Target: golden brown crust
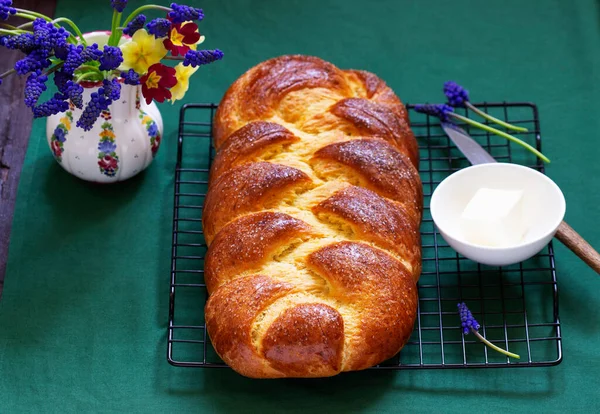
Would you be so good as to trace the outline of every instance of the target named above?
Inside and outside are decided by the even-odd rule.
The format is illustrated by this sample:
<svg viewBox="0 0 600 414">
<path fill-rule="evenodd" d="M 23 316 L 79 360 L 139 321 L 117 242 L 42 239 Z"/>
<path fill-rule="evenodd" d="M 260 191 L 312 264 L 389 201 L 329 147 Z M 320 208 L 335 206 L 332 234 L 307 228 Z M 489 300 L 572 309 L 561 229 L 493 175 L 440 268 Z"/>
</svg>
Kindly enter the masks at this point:
<svg viewBox="0 0 600 414">
<path fill-rule="evenodd" d="M 422 188 L 418 173 L 418 146 L 410 129 L 406 110 L 395 94 L 381 79 L 369 72 L 340 69 L 316 57 L 294 55 L 267 60 L 246 72 L 229 88 L 217 110 L 213 134 L 217 154 L 213 164 L 203 214 L 204 235 L 209 246 L 205 266 L 205 279 L 210 295 L 205 311 L 208 331 L 215 349 L 224 361 L 242 375 L 259 378 L 331 376 L 343 371 L 365 369 L 395 355 L 408 340 L 417 314 L 417 281 L 421 268 L 419 227 L 422 213 Z"/>
<path fill-rule="evenodd" d="M 415 278 L 419 277 L 421 270 L 421 260 L 419 220 L 414 210 L 406 209 L 390 200 L 386 199 L 367 189 L 354 186 L 351 186 L 336 193 L 313 208 L 313 212 L 325 220 L 332 219 L 341 220 L 350 225 L 359 239 L 372 242 L 394 253 L 410 264 L 412 272 Z"/>
<path fill-rule="evenodd" d="M 205 200 L 203 219 L 205 240 L 210 243 L 216 234 L 223 226 L 241 215 L 270 208 L 274 197 L 282 197 L 291 191 L 308 187 L 311 183 L 311 179 L 304 173 L 297 169 L 283 165 L 266 162 L 257 162 L 236 167 L 217 179 L 213 182 Z"/>
<path fill-rule="evenodd" d="M 385 141 L 377 139 L 357 139 L 328 145 L 322 148 L 315 153 L 313 160 L 326 160 L 329 166 L 332 161 L 339 163 L 349 168 L 362 178 L 361 184 L 381 195 L 388 197 L 416 210 L 420 216 L 422 209 L 422 187 L 418 173 L 408 158 Z M 313 164 L 316 169 L 322 168 L 320 164 Z"/>
<path fill-rule="evenodd" d="M 346 301 L 354 301 L 360 309 L 361 323 L 347 346 L 345 370 L 357 370 L 364 369 L 390 358 L 397 353 L 410 337 L 416 316 L 417 300 L 417 291 L 412 275 L 400 262 L 381 250 L 361 243 L 341 242 L 324 247 L 308 256 L 308 264 L 312 270 L 326 277 L 331 287 L 330 295 L 335 298 L 342 298 Z"/>
<path fill-rule="evenodd" d="M 210 296 L 205 309 L 206 326 L 214 347 L 224 361 L 244 375 L 252 377 L 269 376 L 274 377 L 284 376 L 270 367 L 256 348 L 252 340 L 252 331 L 257 315 L 277 299 L 293 291 L 294 286 L 262 275 L 252 275 L 243 278 L 237 279 L 217 290 Z"/>
<path fill-rule="evenodd" d="M 208 292 L 212 293 L 215 289 L 244 273 L 259 269 L 266 262 L 272 259 L 274 254 L 277 250 L 287 246 L 294 240 L 305 238 L 311 234 L 311 227 L 304 222 L 283 213 L 265 211 L 245 216 L 231 222 L 220 231 L 210 245 L 205 258 L 205 270 L 204 277 Z"/>
<path fill-rule="evenodd" d="M 389 141 L 393 141 L 397 149 L 408 157 L 416 168 L 418 168 L 419 162 L 419 155 L 416 140 L 405 138 L 412 135 L 407 121 L 397 115 L 390 107 L 363 99 L 353 98 L 349 98 L 340 101 L 329 109 L 333 114 L 350 122 L 355 126 L 361 135 L 366 136 L 371 135 L 376 136 L 380 136 Z"/>
<path fill-rule="evenodd" d="M 299 55 L 290 55 L 268 60 L 256 66 L 247 72 L 230 87 L 217 111 L 215 130 L 215 147 L 218 149 L 229 135 L 239 128 L 239 123 L 244 123 L 258 119 L 266 119 L 272 114 L 279 103 L 288 93 L 301 89 L 324 88 L 339 91 L 343 96 L 351 93 L 345 80 L 343 72 L 330 63 L 315 57 Z M 230 118 L 232 113 L 236 114 L 236 120 Z"/>
<path fill-rule="evenodd" d="M 319 377 L 335 375 L 340 372 L 341 368 L 344 339 L 344 330 L 343 319 L 339 312 L 328 305 L 316 303 L 300 304 L 285 310 L 270 326 L 266 333 L 262 342 L 264 356 L 270 363 L 272 367 L 291 376 L 298 377 Z"/>
<path fill-rule="evenodd" d="M 256 121 L 248 124 L 238 130 L 228 138 L 214 159 L 211 174 L 218 177 L 228 169 L 251 160 L 262 152 L 263 153 L 270 148 L 277 146 L 281 146 L 299 141 L 299 138 L 284 127 L 278 124 L 270 122 Z"/>
</svg>

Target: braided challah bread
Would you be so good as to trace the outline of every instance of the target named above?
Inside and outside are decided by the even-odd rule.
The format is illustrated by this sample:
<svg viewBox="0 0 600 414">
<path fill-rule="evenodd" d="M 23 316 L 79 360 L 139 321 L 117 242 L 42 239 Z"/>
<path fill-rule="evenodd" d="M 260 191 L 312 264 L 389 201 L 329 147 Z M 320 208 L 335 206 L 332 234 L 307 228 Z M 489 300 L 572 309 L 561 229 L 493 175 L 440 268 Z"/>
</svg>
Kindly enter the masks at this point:
<svg viewBox="0 0 600 414">
<path fill-rule="evenodd" d="M 345 371 L 366 369 L 393 356 L 403 347 L 412 332 L 418 301 L 416 283 L 421 271 L 420 225 L 422 209 L 422 188 L 418 172 L 418 146 L 408 124 L 407 112 L 398 98 L 379 78 L 368 72 L 339 69 L 319 58 L 304 56 L 282 56 L 262 63 L 246 72 L 227 91 L 216 113 L 214 139 L 217 154 L 212 167 L 203 216 L 204 235 L 209 247 L 205 262 L 205 282 L 210 295 L 205 311 L 208 333 L 219 356 L 241 375 L 258 378 L 330 376 Z"/>
</svg>

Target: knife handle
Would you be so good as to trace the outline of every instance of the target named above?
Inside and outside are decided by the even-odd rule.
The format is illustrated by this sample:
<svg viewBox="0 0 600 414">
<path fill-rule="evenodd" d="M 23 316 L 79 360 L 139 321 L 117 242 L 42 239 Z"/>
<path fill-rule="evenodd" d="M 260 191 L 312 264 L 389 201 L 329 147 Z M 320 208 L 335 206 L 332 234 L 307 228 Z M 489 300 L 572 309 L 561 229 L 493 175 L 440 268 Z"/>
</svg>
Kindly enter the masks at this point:
<svg viewBox="0 0 600 414">
<path fill-rule="evenodd" d="M 600 274 L 600 255 L 589 243 L 564 221 L 562 221 L 557 230 L 555 237 L 571 250 L 589 266 L 595 271 Z"/>
</svg>

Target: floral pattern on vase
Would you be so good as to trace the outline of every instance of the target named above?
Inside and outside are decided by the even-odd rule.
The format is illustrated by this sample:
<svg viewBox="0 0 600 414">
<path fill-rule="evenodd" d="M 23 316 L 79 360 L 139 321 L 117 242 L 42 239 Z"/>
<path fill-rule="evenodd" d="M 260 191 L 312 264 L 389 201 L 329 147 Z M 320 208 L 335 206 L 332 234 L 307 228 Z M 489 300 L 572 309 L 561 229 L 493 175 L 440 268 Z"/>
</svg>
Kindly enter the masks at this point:
<svg viewBox="0 0 600 414">
<path fill-rule="evenodd" d="M 139 118 L 140 118 L 142 123 L 145 127 L 150 139 L 151 150 L 153 158 L 155 157 L 160 145 L 161 141 L 161 135 L 157 125 L 153 118 L 149 116 L 144 112 L 140 110 Z"/>
<path fill-rule="evenodd" d="M 109 122 L 105 121 L 102 125 L 102 131 L 100 134 L 100 140 L 98 146 L 99 153 L 98 156 L 98 164 L 101 173 L 109 177 L 115 177 L 119 167 L 119 158 L 116 152 L 117 146 L 115 139 L 114 128 Z M 110 119 L 110 114 L 108 114 L 108 119 Z M 103 115 L 104 120 L 106 119 Z"/>
<path fill-rule="evenodd" d="M 114 183 L 125 180 L 136 175 L 149 166 L 155 157 L 163 134 L 163 120 L 154 101 L 148 106 L 141 95 L 141 86 L 121 84 L 121 98 L 112 103 L 107 110 L 103 110 L 90 131 L 85 131 L 78 127 L 75 122 L 82 115 L 82 110 L 75 107 L 71 108 L 66 112 L 48 117 L 46 130 L 49 145 L 56 159 L 65 170 L 84 180 L 101 183 Z M 84 85 L 84 105 L 89 101 L 91 94 L 98 89 L 98 85 Z M 63 132 L 68 132 L 68 139 L 63 138 Z M 144 113 L 140 119 L 140 112 Z"/>
<path fill-rule="evenodd" d="M 71 129 L 71 125 L 73 118 L 72 111 L 66 111 L 64 116 L 59 119 L 59 123 L 54 130 L 53 134 L 50 138 L 50 146 L 54 156 L 56 160 L 60 163 L 62 162 L 62 155 L 64 151 L 64 144 L 66 140 L 67 135 Z"/>
</svg>

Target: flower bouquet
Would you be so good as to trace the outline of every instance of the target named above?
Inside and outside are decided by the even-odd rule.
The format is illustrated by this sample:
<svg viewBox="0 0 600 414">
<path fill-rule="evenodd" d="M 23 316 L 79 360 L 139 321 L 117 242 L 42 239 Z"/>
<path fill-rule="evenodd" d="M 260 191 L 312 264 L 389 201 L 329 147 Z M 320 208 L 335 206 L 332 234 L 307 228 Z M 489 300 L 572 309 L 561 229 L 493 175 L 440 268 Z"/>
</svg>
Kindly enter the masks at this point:
<svg viewBox="0 0 600 414">
<path fill-rule="evenodd" d="M 0 85 L 5 77 L 14 74 L 27 76 L 24 93 L 26 105 L 32 109 L 34 117 L 48 117 L 47 128 L 48 141 L 55 158 L 68 171 L 84 179 L 104 182 L 117 181 L 131 177 L 147 167 L 158 150 L 162 134 L 162 119 L 154 102 L 175 101 L 182 99 L 189 88 L 189 79 L 200 66 L 222 59 L 223 53 L 219 50 L 199 50 L 198 45 L 204 41 L 196 23 L 205 18 L 201 9 L 174 3 L 169 7 L 149 4 L 136 9 L 124 17 L 127 0 L 111 0 L 113 15 L 110 31 L 101 31 L 83 34 L 73 21 L 65 17 L 51 18 L 35 12 L 13 7 L 12 0 L 0 0 L 0 46 L 23 52 L 25 56 L 15 64 L 14 68 L 0 75 Z M 39 103 L 41 96 L 49 87 L 49 77 L 53 77 L 55 91 L 49 99 Z M 17 26 L 9 24 L 10 17 L 19 17 L 29 21 Z M 150 20 L 144 13 L 158 11 L 162 16 Z M 132 157 L 127 162 L 122 157 Z M 94 172 L 89 166 L 92 160 Z M 75 137 L 81 141 L 73 142 Z"/>
</svg>

